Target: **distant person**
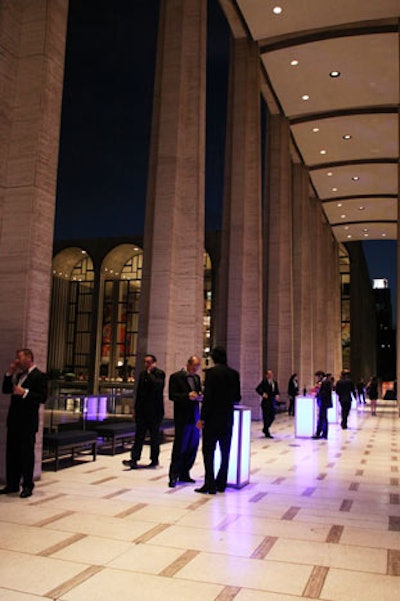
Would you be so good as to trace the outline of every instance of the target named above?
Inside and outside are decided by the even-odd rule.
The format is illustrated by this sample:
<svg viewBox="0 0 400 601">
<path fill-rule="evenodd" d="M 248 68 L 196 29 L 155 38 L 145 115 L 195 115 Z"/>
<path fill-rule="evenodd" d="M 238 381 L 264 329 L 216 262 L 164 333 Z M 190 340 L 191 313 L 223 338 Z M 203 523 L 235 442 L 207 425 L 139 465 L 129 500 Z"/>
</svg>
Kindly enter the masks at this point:
<svg viewBox="0 0 400 601">
<path fill-rule="evenodd" d="M 195 492 L 206 494 L 216 494 L 216 492 L 224 492 L 226 487 L 232 434 L 234 405 L 241 401 L 239 373 L 227 365 L 226 350 L 222 347 L 216 347 L 210 352 L 215 366 L 205 371 L 204 399 L 202 405 L 199 426 L 202 430 L 202 449 L 205 472 L 204 483 L 202 487 L 195 489 Z M 219 444 L 221 455 L 221 464 L 216 478 L 214 472 L 214 457 L 217 443 Z"/>
<path fill-rule="evenodd" d="M 21 498 L 27 498 L 31 496 L 34 488 L 33 474 L 34 475 L 35 454 L 34 450 L 36 435 L 39 423 L 39 405 L 46 403 L 47 391 L 47 379 L 45 374 L 38 369 L 34 363 L 33 352 L 27 348 L 16 350 L 16 358 L 11 363 L 4 377 L 2 389 L 4 394 L 11 394 L 11 399 L 7 419 L 6 466 L 6 486 L 0 490 L 0 494 L 19 493 L 22 480 Z"/>
<path fill-rule="evenodd" d="M 358 400 L 359 404 L 366 404 L 365 391 L 365 386 L 366 388 L 365 382 L 363 378 L 360 378 L 358 382 L 357 383 L 357 392 Z"/>
<path fill-rule="evenodd" d="M 136 397 L 134 411 L 135 415 L 136 427 L 135 439 L 131 451 L 131 460 L 123 460 L 124 465 L 133 469 L 137 469 L 137 463 L 140 459 L 145 438 L 147 431 L 149 431 L 150 437 L 150 461 L 149 468 L 156 468 L 159 464 L 160 438 L 160 427 L 164 414 L 164 409 L 163 392 L 165 380 L 165 373 L 157 367 L 157 361 L 155 356 L 151 354 L 147 354 L 144 359 L 144 370 L 140 372 L 136 393 Z"/>
<path fill-rule="evenodd" d="M 378 380 L 376 376 L 372 376 L 369 381 L 366 388 L 369 399 L 370 399 L 371 411 L 372 416 L 376 416 L 376 411 L 378 395 Z"/>
<path fill-rule="evenodd" d="M 263 432 L 267 438 L 274 438 L 270 432 L 270 428 L 275 418 L 276 410 L 276 402 L 279 401 L 279 389 L 278 382 L 274 378 L 273 371 L 269 369 L 266 372 L 265 376 L 256 388 L 256 392 L 262 397 L 261 404 L 263 419 Z"/>
<path fill-rule="evenodd" d="M 169 487 L 174 488 L 178 482 L 195 482 L 190 475 L 190 471 L 195 461 L 199 444 L 200 432 L 197 426 L 200 417 L 199 402 L 203 398 L 201 390 L 201 380 L 197 373 L 201 365 L 200 358 L 194 355 L 187 360 L 186 368 L 171 374 L 169 381 L 169 398 L 174 404 L 175 435 L 173 444 L 169 474 Z"/>
<path fill-rule="evenodd" d="M 321 438 L 328 439 L 328 420 L 327 413 L 328 409 L 332 407 L 332 381 L 331 374 L 326 374 L 321 371 L 317 371 L 315 375 L 317 380 L 316 385 L 316 396 L 318 407 L 318 419 L 316 433 L 312 438 L 317 439 Z"/>
<path fill-rule="evenodd" d="M 347 429 L 347 424 L 349 413 L 350 413 L 353 395 L 356 396 L 356 390 L 353 382 L 350 376 L 350 373 L 346 371 L 342 371 L 340 379 L 336 383 L 335 390 L 338 396 L 339 402 L 341 406 L 341 425 L 342 429 Z"/>
<path fill-rule="evenodd" d="M 298 384 L 297 373 L 295 373 L 290 376 L 288 383 L 288 390 L 287 390 L 289 398 L 289 405 L 288 414 L 294 417 L 295 413 L 295 398 L 299 392 L 299 388 Z"/>
</svg>

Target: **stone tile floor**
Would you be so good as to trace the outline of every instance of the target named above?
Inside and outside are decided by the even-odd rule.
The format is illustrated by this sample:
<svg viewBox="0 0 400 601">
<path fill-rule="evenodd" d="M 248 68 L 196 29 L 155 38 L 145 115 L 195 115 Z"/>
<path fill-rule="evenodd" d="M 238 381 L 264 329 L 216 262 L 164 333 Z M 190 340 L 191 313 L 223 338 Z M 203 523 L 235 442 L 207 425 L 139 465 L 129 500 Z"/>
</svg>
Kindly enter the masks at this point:
<svg viewBox="0 0 400 601">
<path fill-rule="evenodd" d="M 310 598 L 331 601 L 392 601 L 400 595 L 400 421 L 393 402 L 380 403 L 377 417 L 371 417 L 368 406 L 352 410 L 348 430 L 342 431 L 339 425 L 331 425 L 328 440 L 295 439 L 293 418 L 280 413 L 273 426 L 274 440 L 263 438 L 260 423 L 252 423 L 251 483 L 240 490 L 229 489 L 223 494 L 204 496 L 194 493 L 194 485 L 180 485 L 173 490 L 167 487 L 171 442 L 162 445 L 159 469 L 130 471 L 122 466 L 121 460 L 129 454 L 99 455 L 95 463 L 88 457 L 78 464 L 55 472 L 44 471 L 31 499 L 21 499 L 16 495 L 0 496 L 0 600 L 27 601 L 54 599 L 69 601 L 152 601 L 161 599 L 167 601 L 293 601 Z M 191 474 L 202 484 L 202 459 L 200 451 Z M 145 446 L 142 462 L 148 463 L 148 450 Z"/>
</svg>

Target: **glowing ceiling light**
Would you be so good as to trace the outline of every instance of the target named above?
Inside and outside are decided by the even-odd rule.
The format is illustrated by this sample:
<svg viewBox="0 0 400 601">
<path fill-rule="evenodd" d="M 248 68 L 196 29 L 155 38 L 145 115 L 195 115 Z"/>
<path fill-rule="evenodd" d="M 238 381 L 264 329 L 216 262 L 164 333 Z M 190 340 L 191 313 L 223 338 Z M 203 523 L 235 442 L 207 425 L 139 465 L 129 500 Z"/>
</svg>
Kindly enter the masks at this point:
<svg viewBox="0 0 400 601">
<path fill-rule="evenodd" d="M 297 66 L 299 63 L 299 61 L 295 59 L 291 61 L 290 64 L 292 66 Z"/>
<path fill-rule="evenodd" d="M 330 77 L 335 78 L 339 77 L 342 74 L 338 71 L 334 70 L 329 73 Z"/>
<path fill-rule="evenodd" d="M 358 176 L 353 176 L 352 179 L 352 181 L 359 181 L 360 177 Z"/>
<path fill-rule="evenodd" d="M 338 188 L 334 187 L 332 189 L 333 192 L 337 192 Z"/>
<path fill-rule="evenodd" d="M 386 233 L 382 233 L 381 235 L 382 237 L 386 237 L 388 235 Z"/>
<path fill-rule="evenodd" d="M 321 156 L 322 155 L 324 155 L 328 152 L 327 151 L 323 149 L 323 150 L 320 151 Z"/>
<path fill-rule="evenodd" d="M 349 233 L 347 236 L 348 239 L 351 239 L 352 237 L 351 233 L 350 235 Z"/>
<path fill-rule="evenodd" d="M 321 130 L 317 127 L 315 127 L 312 129 L 313 133 L 316 133 L 320 131 Z"/>
<path fill-rule="evenodd" d="M 326 176 L 327 175 L 329 177 L 333 176 L 333 172 L 327 172 Z"/>
<path fill-rule="evenodd" d="M 359 206 L 359 209 L 360 211 L 365 210 L 365 206 Z"/>
<path fill-rule="evenodd" d="M 346 134 L 341 137 L 345 140 L 349 140 L 353 137 L 349 134 Z"/>
<path fill-rule="evenodd" d="M 277 15 L 281 14 L 283 10 L 282 7 L 278 6 L 276 6 L 273 8 L 273 12 L 276 16 Z"/>
<path fill-rule="evenodd" d="M 310 96 L 308 94 L 304 94 L 302 97 L 302 100 L 306 101 L 309 100 Z"/>
<path fill-rule="evenodd" d="M 340 217 L 342 218 L 340 219 L 345 219 L 346 218 L 346 214 L 342 214 Z"/>
<path fill-rule="evenodd" d="M 341 208 L 339 207 L 342 207 L 342 203 L 338 203 L 337 206 L 337 207 Z"/>
</svg>

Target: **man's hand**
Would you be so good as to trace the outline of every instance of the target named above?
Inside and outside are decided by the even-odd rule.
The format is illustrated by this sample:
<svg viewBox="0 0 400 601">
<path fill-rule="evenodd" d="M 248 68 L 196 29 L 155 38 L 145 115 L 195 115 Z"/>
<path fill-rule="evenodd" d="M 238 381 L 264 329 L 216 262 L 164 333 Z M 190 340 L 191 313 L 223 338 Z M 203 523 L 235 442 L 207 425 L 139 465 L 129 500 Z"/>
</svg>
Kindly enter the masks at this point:
<svg viewBox="0 0 400 601">
<path fill-rule="evenodd" d="M 198 393 L 195 391 L 190 391 L 188 397 L 189 395 L 189 400 L 197 400 L 198 396 Z"/>
<path fill-rule="evenodd" d="M 265 391 L 263 394 L 263 398 L 266 399 L 268 399 L 268 395 Z"/>
<path fill-rule="evenodd" d="M 198 420 L 196 424 L 196 427 L 200 430 L 204 428 L 204 420 Z"/>
<path fill-rule="evenodd" d="M 22 396 L 25 394 L 26 390 L 26 389 L 18 385 L 14 385 L 13 390 L 13 394 L 20 396 Z"/>
</svg>

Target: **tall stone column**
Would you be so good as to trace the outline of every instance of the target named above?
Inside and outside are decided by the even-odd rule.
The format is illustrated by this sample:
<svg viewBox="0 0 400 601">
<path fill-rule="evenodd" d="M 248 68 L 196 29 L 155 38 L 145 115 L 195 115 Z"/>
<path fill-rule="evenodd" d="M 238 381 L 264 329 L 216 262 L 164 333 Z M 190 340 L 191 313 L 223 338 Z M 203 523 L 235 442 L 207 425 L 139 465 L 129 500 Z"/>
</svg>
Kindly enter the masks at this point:
<svg viewBox="0 0 400 601">
<path fill-rule="evenodd" d="M 148 352 L 156 355 L 160 367 L 170 373 L 182 367 L 190 354 L 202 354 L 203 293 L 205 134 L 206 48 L 206 3 L 202 0 L 162 0 L 160 8 L 158 50 L 152 123 L 152 131 L 144 241 L 144 257 L 139 334 L 139 368 L 144 354 Z"/>
<path fill-rule="evenodd" d="M 43 0 L 36 2 L 25 0 L 5 0 L 0 5 L 0 80 L 1 94 L 0 127 L 1 131 L 0 166 L 0 371 L 6 369 L 17 348 L 23 346 L 32 347 L 38 367 L 45 370 L 46 366 L 51 267 L 58 152 L 68 2 L 63 0 Z M 5 479 L 5 420 L 9 399 L 1 395 L 0 424 L 0 479 Z M 39 432 L 37 446 L 35 476 L 39 476 L 41 461 L 41 437 Z"/>
<path fill-rule="evenodd" d="M 298 373 L 299 389 L 308 388 L 314 384 L 313 351 L 312 302 L 314 278 L 313 261 L 311 242 L 313 235 L 311 227 L 309 189 L 309 177 L 307 169 L 301 164 L 293 164 L 293 171 L 293 372 Z"/>
<path fill-rule="evenodd" d="M 313 199 L 311 205 L 312 233 L 311 243 L 312 245 L 312 254 L 314 258 L 314 264 L 313 276 L 311 284 L 312 288 L 312 317 L 313 339 L 313 360 L 314 358 L 313 372 L 320 370 L 326 371 L 326 325 L 325 320 L 326 316 L 325 309 L 325 294 L 324 289 L 327 277 L 324 271 L 325 267 L 323 237 L 323 217 L 319 201 Z"/>
<path fill-rule="evenodd" d="M 270 115 L 267 120 L 266 183 L 264 218 L 266 290 L 265 295 L 267 306 L 265 325 L 266 355 L 266 367 L 271 368 L 280 381 L 282 390 L 286 390 L 286 385 L 292 371 L 294 342 L 293 337 L 293 298 L 292 275 L 292 240 L 293 234 L 292 211 L 292 184 L 291 161 L 289 145 L 290 137 L 288 120 L 280 115 Z"/>
<path fill-rule="evenodd" d="M 246 38 L 232 39 L 231 46 L 228 101 L 227 136 L 225 158 L 223 225 L 220 270 L 218 275 L 219 285 L 219 313 L 217 323 L 217 342 L 227 347 L 229 363 L 240 372 L 243 403 L 252 407 L 253 418 L 259 419 L 259 398 L 254 390 L 262 376 L 262 257 L 261 234 L 261 156 L 260 123 L 259 61 L 257 46 Z"/>
</svg>

